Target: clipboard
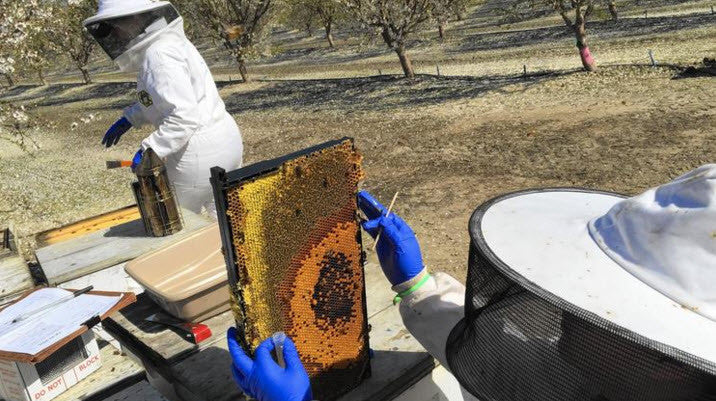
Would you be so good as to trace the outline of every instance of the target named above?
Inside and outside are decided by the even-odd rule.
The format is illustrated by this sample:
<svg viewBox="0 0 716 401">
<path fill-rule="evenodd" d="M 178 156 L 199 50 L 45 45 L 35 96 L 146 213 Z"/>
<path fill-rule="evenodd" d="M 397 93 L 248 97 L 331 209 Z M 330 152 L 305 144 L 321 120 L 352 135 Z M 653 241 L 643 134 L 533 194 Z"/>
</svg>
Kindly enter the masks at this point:
<svg viewBox="0 0 716 401">
<path fill-rule="evenodd" d="M 136 302 L 136 294 L 129 292 L 125 292 L 89 291 L 87 295 L 93 295 L 114 297 L 121 296 L 118 302 L 110 309 L 102 315 L 89 320 L 82 325 L 74 332 L 34 355 L 23 353 L 9 352 L 0 350 L 0 359 L 33 364 L 41 362 L 57 351 L 61 348 L 86 332 L 106 318 L 133 303 Z M 14 304 L 24 299 L 36 291 L 44 289 L 47 287 L 40 287 L 26 292 L 19 298 L 10 304 L 0 308 L 0 313 L 9 306 Z M 65 289 L 68 291 L 74 291 L 70 289 Z"/>
</svg>

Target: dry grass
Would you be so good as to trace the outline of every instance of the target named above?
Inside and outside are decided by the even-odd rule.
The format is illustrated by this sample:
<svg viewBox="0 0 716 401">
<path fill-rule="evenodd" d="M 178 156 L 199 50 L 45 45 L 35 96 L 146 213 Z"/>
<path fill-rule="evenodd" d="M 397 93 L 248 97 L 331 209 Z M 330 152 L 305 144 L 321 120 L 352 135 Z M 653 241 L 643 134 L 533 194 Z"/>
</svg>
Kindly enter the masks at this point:
<svg viewBox="0 0 716 401">
<path fill-rule="evenodd" d="M 464 49 L 478 40 L 456 39 L 440 46 L 417 43 L 413 50 L 420 71 L 432 72 L 431 59 L 440 58 L 443 73 L 478 77 L 446 77 L 421 76 L 411 82 L 391 76 L 333 79 L 329 77 L 370 75 L 376 67 L 395 73 L 393 56 L 376 47 L 371 57 L 359 58 L 353 49 L 325 52 L 313 49 L 294 59 L 268 61 L 254 67 L 254 71 L 271 76 L 323 78 L 319 80 L 257 82 L 244 85 L 221 82 L 221 94 L 243 130 L 247 164 L 341 136 L 353 136 L 365 155 L 366 187 L 387 203 L 397 189 L 402 193 L 395 210 L 414 226 L 423 246 L 427 264 L 434 270 L 445 270 L 462 277 L 467 256 L 467 221 L 474 207 L 490 197 L 511 190 L 542 186 L 582 186 L 634 193 L 714 159 L 716 117 L 716 83 L 713 78 L 672 79 L 678 71 L 665 67 L 608 66 L 591 75 L 576 71 L 579 61 L 568 38 L 552 38 L 540 30 L 535 39 L 509 47 L 510 33 L 493 34 L 485 48 Z M 104 160 L 130 158 L 147 132 L 130 131 L 117 146 L 105 151 L 99 143 L 104 131 L 134 98 L 132 84 L 104 83 L 90 86 L 73 85 L 17 88 L 4 96 L 32 103 L 44 126 L 37 138 L 43 148 L 31 157 L 4 143 L 0 144 L 0 222 L 13 221 L 23 235 L 131 204 L 130 172 L 104 170 Z M 642 34 L 626 25 L 618 36 L 607 29 L 592 41 L 599 63 L 645 62 L 645 48 L 655 49 L 658 60 L 686 64 L 714 54 L 715 24 L 678 24 L 686 20 L 678 18 L 669 29 Z M 559 70 L 522 80 L 518 75 L 524 62 L 533 70 Z M 87 123 L 79 122 L 91 113 L 96 117 Z M 229 75 L 218 71 L 219 81 Z"/>
</svg>

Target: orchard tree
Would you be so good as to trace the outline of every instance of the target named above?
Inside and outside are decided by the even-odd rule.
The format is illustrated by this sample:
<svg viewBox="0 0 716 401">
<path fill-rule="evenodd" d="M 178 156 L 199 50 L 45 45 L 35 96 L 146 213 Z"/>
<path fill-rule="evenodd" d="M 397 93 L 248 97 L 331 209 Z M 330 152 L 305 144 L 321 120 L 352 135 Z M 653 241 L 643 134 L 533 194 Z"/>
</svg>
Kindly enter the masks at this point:
<svg viewBox="0 0 716 401">
<path fill-rule="evenodd" d="M 422 24 L 430 19 L 435 6 L 435 0 L 342 0 L 349 12 L 361 23 L 378 31 L 389 48 L 396 52 L 405 76 L 411 79 L 415 75 L 411 60 L 407 54 L 405 46 L 408 37 L 416 31 Z"/>
<path fill-rule="evenodd" d="M 278 23 L 286 27 L 306 32 L 308 38 L 313 36 L 314 27 L 320 25 L 317 15 L 310 9 L 304 7 L 304 0 L 286 0 L 286 6 L 282 8 L 278 16 Z"/>
<path fill-rule="evenodd" d="M 36 75 L 42 85 L 48 85 L 45 76 L 46 69 L 50 66 L 50 60 L 57 55 L 54 45 L 43 29 L 34 33 L 29 37 L 24 46 L 18 51 L 19 64 L 20 68 L 25 74 Z"/>
<path fill-rule="evenodd" d="M 85 84 L 91 84 L 92 80 L 88 68 L 90 58 L 96 46 L 96 42 L 85 30 L 83 21 L 96 13 L 97 9 L 97 0 L 54 0 L 52 16 L 54 20 L 51 24 L 49 38 L 58 51 L 68 56 L 82 75 Z"/>
<path fill-rule="evenodd" d="M 462 14 L 460 10 L 464 8 L 466 9 L 466 0 L 434 0 L 432 15 L 438 26 L 438 33 L 441 40 L 445 38 L 445 29 L 447 26 L 450 19 Z"/>
<path fill-rule="evenodd" d="M 476 2 L 473 0 L 434 0 L 434 6 L 432 14 L 434 19 L 438 25 L 439 39 L 445 39 L 445 29 L 452 18 L 458 21 L 462 21 L 467 11 L 469 6 Z"/>
<path fill-rule="evenodd" d="M 267 27 L 275 13 L 277 0 L 196 0 L 197 20 L 193 23 L 198 23 L 211 28 L 211 33 L 215 39 L 220 39 L 228 50 L 232 53 L 238 64 L 240 73 L 244 82 L 249 82 L 250 78 L 246 64 L 249 59 L 258 53 L 258 48 L 264 43 Z"/>
<path fill-rule="evenodd" d="M 453 0 L 451 6 L 451 10 L 457 21 L 462 21 L 465 17 L 466 12 L 467 14 L 468 7 L 474 2 L 470 0 Z"/>
<path fill-rule="evenodd" d="M 14 58 L 10 55 L 6 55 L 4 56 L 0 56 L 0 74 L 6 79 L 8 86 L 13 87 L 15 84 L 14 80 L 13 75 L 15 71 L 15 62 Z"/>
<path fill-rule="evenodd" d="M 561 16 L 567 27 L 571 29 L 575 36 L 576 40 L 576 45 L 579 51 L 583 66 L 586 71 L 596 71 L 596 63 L 591 53 L 587 42 L 586 23 L 593 12 L 595 7 L 594 0 L 546 0 L 548 4 L 554 8 Z"/>
<path fill-rule="evenodd" d="M 615 0 L 517 0 L 510 6 L 505 8 L 512 16 L 521 19 L 526 17 L 535 15 L 542 16 L 554 10 L 561 16 L 565 24 L 574 35 L 584 69 L 588 71 L 595 71 L 597 67 L 588 45 L 587 38 L 586 24 L 590 18 L 594 16 L 594 12 L 597 7 L 606 7 L 610 12 L 612 19 L 616 20 L 618 16 Z M 519 11 L 526 10 L 526 13 Z"/>
<path fill-rule="evenodd" d="M 618 18 L 618 14 L 615 0 L 607 0 L 607 6 L 613 20 L 617 20 Z"/>
<path fill-rule="evenodd" d="M 445 37 L 445 29 L 451 16 L 452 16 L 454 12 L 452 6 L 453 0 L 434 0 L 434 9 L 432 14 L 438 26 L 438 34 L 440 39 L 443 40 Z"/>
<path fill-rule="evenodd" d="M 4 76 L 10 85 L 14 85 L 13 75 L 16 69 L 17 55 L 24 51 L 29 39 L 43 28 L 50 13 L 45 1 L 41 0 L 0 0 L 0 74 Z"/>
<path fill-rule="evenodd" d="M 207 27 L 205 24 L 206 20 L 199 15 L 200 9 L 198 2 L 195 0 L 172 0 L 172 3 L 177 9 L 184 20 L 184 27 L 185 33 L 190 40 L 198 42 L 207 37 Z"/>
<path fill-rule="evenodd" d="M 294 2 L 297 6 L 306 10 L 309 12 L 313 19 L 319 21 L 325 30 L 325 35 L 330 47 L 335 47 L 335 44 L 333 36 L 333 29 L 338 21 L 345 17 L 345 10 L 341 3 L 335 0 L 294 0 Z"/>
</svg>

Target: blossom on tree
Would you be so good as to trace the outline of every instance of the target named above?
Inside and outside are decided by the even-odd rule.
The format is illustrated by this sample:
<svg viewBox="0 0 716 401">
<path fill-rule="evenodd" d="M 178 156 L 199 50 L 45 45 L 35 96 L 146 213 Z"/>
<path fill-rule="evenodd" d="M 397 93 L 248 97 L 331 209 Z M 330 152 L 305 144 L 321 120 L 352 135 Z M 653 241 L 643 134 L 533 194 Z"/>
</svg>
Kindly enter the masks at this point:
<svg viewBox="0 0 716 401">
<path fill-rule="evenodd" d="M 2 104 L 0 107 L 0 140 L 12 143 L 28 153 L 39 149 L 39 144 L 28 134 L 31 130 L 36 129 L 36 125 L 33 119 L 28 115 L 24 106 L 20 106 L 9 104 Z"/>
<path fill-rule="evenodd" d="M 38 0 L 0 0 L 0 74 L 4 75 L 10 85 L 14 84 L 12 76 L 15 71 L 18 58 L 17 55 L 23 51 L 30 37 L 44 29 L 47 19 L 50 15 L 50 11 L 46 1 Z"/>
</svg>

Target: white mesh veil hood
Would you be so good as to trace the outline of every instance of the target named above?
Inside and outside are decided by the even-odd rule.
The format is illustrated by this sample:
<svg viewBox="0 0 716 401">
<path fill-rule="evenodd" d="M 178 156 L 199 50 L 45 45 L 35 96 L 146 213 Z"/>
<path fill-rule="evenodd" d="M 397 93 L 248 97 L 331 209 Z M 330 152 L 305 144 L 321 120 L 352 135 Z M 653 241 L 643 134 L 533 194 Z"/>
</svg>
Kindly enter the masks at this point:
<svg viewBox="0 0 716 401">
<path fill-rule="evenodd" d="M 144 60 L 145 54 L 150 45 L 168 36 L 174 36 L 181 39 L 186 40 L 183 22 L 183 18 L 179 17 L 168 25 L 158 30 L 130 48 L 125 52 L 114 60 L 122 72 L 138 72 Z"/>
<path fill-rule="evenodd" d="M 166 20 L 159 19 L 151 26 L 147 30 L 149 33 L 132 45 L 122 54 L 113 60 L 123 72 L 135 72 L 139 70 L 143 61 L 146 50 L 151 44 L 167 35 L 175 35 L 180 38 L 186 40 L 185 33 L 183 27 L 183 20 L 180 15 L 179 17 L 167 24 Z M 137 15 L 154 10 L 160 9 L 167 6 L 172 6 L 170 2 L 166 1 L 148 0 L 98 0 L 98 13 L 84 21 L 85 26 L 104 20 L 110 20 L 115 18 L 124 16 Z"/>
</svg>

